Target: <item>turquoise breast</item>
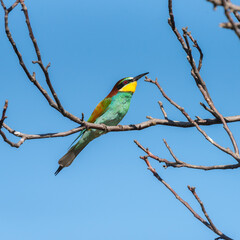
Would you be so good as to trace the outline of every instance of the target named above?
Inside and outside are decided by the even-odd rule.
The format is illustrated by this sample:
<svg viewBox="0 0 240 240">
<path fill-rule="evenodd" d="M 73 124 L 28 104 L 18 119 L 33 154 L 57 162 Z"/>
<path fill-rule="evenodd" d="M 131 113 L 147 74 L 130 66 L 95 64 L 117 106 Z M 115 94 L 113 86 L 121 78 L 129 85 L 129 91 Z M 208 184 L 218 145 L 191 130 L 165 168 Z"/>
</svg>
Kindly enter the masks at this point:
<svg viewBox="0 0 240 240">
<path fill-rule="evenodd" d="M 95 121 L 96 124 L 100 124 L 101 123 L 111 126 L 117 125 L 123 118 L 126 114 L 128 112 L 132 96 L 132 93 L 128 92 L 119 92 L 119 93 L 112 97 L 112 100 L 109 106 L 107 111 L 100 117 Z"/>
<path fill-rule="evenodd" d="M 130 104 L 132 96 L 132 93 L 128 92 L 120 92 L 118 93 L 112 97 L 112 100 L 106 112 L 95 121 L 96 124 L 104 124 L 109 126 L 113 126 L 117 125 L 121 121 L 128 111 Z M 85 132 L 79 141 L 75 146 L 80 151 L 91 141 L 96 138 L 104 134 L 104 131 L 95 129 L 90 129 Z"/>
</svg>

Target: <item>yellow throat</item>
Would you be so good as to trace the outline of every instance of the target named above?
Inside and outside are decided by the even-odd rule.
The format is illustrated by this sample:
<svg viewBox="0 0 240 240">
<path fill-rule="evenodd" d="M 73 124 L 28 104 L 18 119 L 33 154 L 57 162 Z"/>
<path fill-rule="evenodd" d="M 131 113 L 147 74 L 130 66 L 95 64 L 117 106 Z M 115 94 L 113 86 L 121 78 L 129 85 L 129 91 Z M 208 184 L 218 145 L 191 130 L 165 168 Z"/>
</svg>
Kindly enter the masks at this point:
<svg viewBox="0 0 240 240">
<path fill-rule="evenodd" d="M 119 90 L 119 92 L 130 92 L 134 93 L 136 89 L 137 85 L 137 81 L 133 81 L 135 82 L 132 82 L 126 85 Z"/>
</svg>

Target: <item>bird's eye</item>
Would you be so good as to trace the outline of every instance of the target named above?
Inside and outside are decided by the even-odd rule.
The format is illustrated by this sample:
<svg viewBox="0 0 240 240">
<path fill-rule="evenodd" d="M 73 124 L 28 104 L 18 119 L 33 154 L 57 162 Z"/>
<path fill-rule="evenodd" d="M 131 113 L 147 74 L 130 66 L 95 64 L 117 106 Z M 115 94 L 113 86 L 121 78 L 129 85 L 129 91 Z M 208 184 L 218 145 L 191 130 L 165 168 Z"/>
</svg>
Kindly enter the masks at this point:
<svg viewBox="0 0 240 240">
<path fill-rule="evenodd" d="M 125 80 L 123 83 L 125 85 L 129 82 Z"/>
</svg>

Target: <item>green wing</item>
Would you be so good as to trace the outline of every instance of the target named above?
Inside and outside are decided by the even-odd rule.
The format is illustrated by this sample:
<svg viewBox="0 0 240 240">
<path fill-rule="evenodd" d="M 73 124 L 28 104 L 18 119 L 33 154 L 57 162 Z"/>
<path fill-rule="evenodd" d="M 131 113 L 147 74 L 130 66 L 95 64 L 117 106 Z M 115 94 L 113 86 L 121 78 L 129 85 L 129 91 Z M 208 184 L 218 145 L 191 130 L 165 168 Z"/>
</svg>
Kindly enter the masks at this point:
<svg viewBox="0 0 240 240">
<path fill-rule="evenodd" d="M 92 113 L 90 117 L 87 122 L 94 123 L 96 120 L 98 118 L 106 112 L 112 100 L 111 96 L 110 98 L 106 98 L 101 101 L 96 107 Z"/>
<path fill-rule="evenodd" d="M 108 107 L 110 104 L 112 100 L 111 96 L 110 98 L 106 98 L 101 101 L 96 107 L 92 113 L 90 117 L 87 122 L 94 123 L 98 117 L 99 117 L 105 113 L 107 111 Z M 86 130 L 85 128 L 83 131 L 81 131 L 79 135 L 73 142 L 70 146 L 69 148 L 83 135 Z"/>
</svg>

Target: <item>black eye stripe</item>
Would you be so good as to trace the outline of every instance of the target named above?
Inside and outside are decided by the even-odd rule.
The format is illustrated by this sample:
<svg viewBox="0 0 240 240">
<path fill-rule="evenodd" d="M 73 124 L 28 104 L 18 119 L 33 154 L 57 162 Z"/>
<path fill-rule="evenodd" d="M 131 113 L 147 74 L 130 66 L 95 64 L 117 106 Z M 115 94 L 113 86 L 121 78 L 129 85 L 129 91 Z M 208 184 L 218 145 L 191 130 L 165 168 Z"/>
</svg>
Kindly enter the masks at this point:
<svg viewBox="0 0 240 240">
<path fill-rule="evenodd" d="M 124 80 L 124 81 L 120 83 L 117 87 L 118 90 L 122 88 L 124 86 L 133 81 L 131 80 Z"/>
<path fill-rule="evenodd" d="M 120 84 L 117 86 L 118 90 L 122 88 L 124 85 L 122 82 L 121 84 Z"/>
</svg>

